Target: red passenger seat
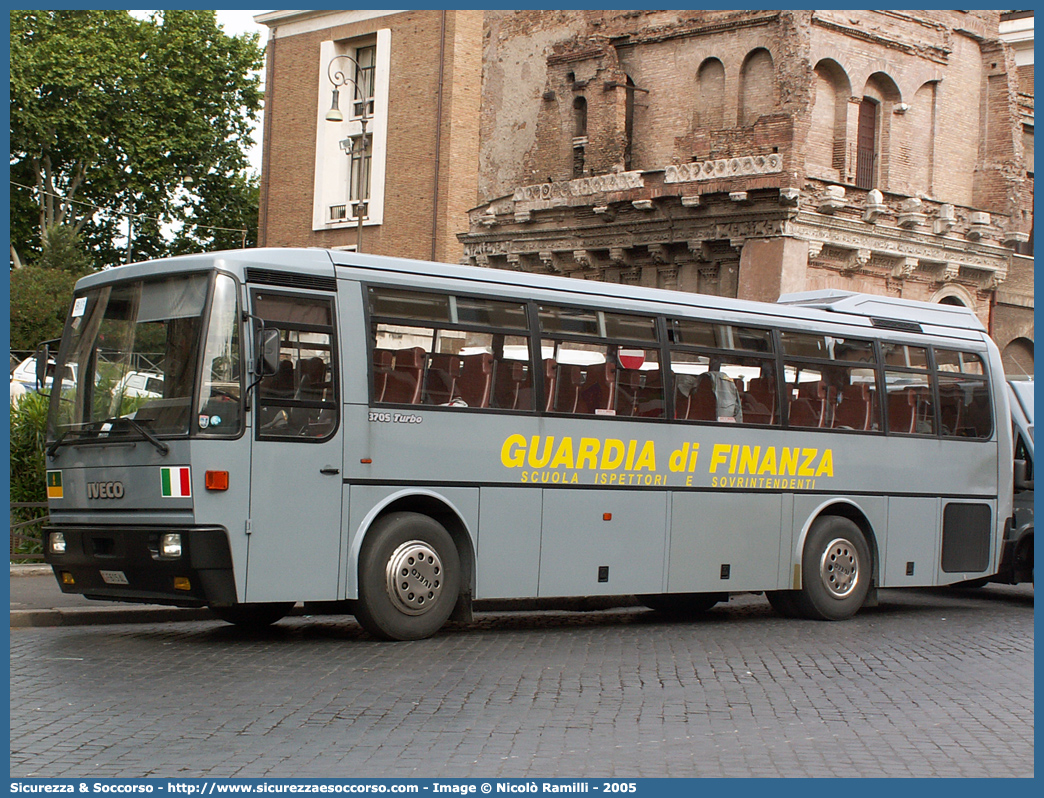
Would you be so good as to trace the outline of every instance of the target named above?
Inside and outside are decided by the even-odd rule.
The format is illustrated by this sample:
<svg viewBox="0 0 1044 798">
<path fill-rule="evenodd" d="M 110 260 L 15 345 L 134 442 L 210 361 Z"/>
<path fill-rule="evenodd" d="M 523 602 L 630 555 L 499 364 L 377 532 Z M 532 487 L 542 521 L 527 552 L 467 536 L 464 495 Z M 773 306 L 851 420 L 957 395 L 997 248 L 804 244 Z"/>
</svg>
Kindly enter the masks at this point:
<svg viewBox="0 0 1044 798">
<path fill-rule="evenodd" d="M 776 420 L 776 392 L 775 379 L 768 377 L 758 377 L 751 379 L 748 390 L 744 395 L 744 418 L 748 423 L 761 424 L 774 424 Z"/>
<path fill-rule="evenodd" d="M 417 404 L 420 399 L 425 351 L 420 347 L 399 349 L 395 352 L 393 369 L 389 375 L 387 386 L 384 396 L 384 401 L 392 403 Z"/>
<path fill-rule="evenodd" d="M 457 389 L 457 395 L 470 407 L 478 407 L 485 408 L 489 406 L 492 387 L 494 357 L 489 353 L 479 353 L 462 357 L 462 364 Z"/>
<path fill-rule="evenodd" d="M 374 402 L 381 402 L 386 401 L 385 396 L 394 364 L 394 351 L 386 349 L 374 349 Z"/>
<path fill-rule="evenodd" d="M 462 369 L 462 358 L 457 354 L 431 353 L 429 357 L 427 372 L 425 378 L 425 404 L 447 405 L 456 397 L 457 385 Z"/>
<path fill-rule="evenodd" d="M 545 394 L 544 411 L 549 412 L 554 408 L 556 399 L 557 389 L 557 362 L 553 359 L 546 359 L 543 361 L 544 373 L 544 386 Z"/>
<path fill-rule="evenodd" d="M 617 371 L 618 378 L 617 385 L 616 410 L 617 415 L 656 418 L 664 417 L 664 407 L 662 382 L 659 370 L 621 369 Z"/>
<path fill-rule="evenodd" d="M 916 420 L 916 406 L 917 402 L 915 389 L 908 388 L 888 393 L 888 411 L 889 431 L 893 433 L 904 433 L 908 434 L 914 431 Z"/>
<path fill-rule="evenodd" d="M 594 415 L 598 411 L 607 411 L 613 409 L 615 393 L 615 365 L 609 362 L 599 364 L 585 365 L 562 365 L 559 369 L 560 386 L 554 408 L 556 412 L 587 415 Z"/>
<path fill-rule="evenodd" d="M 873 419 L 873 397 L 869 385 L 864 383 L 845 386 L 834 413 L 833 428 L 846 428 L 858 430 L 872 430 Z"/>
</svg>

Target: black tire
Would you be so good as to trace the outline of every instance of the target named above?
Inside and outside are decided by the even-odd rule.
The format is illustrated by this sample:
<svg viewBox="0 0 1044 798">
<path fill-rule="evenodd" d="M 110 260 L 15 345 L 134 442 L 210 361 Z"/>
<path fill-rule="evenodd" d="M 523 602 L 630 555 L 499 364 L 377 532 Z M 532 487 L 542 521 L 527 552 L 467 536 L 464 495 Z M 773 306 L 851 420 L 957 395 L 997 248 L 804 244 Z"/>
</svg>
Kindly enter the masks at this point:
<svg viewBox="0 0 1044 798">
<path fill-rule="evenodd" d="M 819 620 L 843 620 L 851 617 L 862 607 L 870 586 L 872 565 L 868 545 L 862 532 L 854 522 L 840 516 L 823 516 L 814 521 L 805 542 L 802 560 L 802 589 L 795 592 L 794 600 L 795 608 L 802 617 Z"/>
<path fill-rule="evenodd" d="M 362 544 L 359 567 L 359 599 L 354 610 L 357 620 L 370 634 L 381 639 L 405 641 L 430 637 L 442 627 L 454 609 L 460 590 L 460 573 L 459 556 L 451 537 L 442 525 L 428 516 L 409 512 L 392 512 L 375 522 Z"/>
<path fill-rule="evenodd" d="M 797 605 L 796 600 L 799 591 L 789 590 L 783 591 L 767 591 L 766 596 L 772 608 L 779 614 L 787 618 L 796 618 L 803 616 Z"/>
<path fill-rule="evenodd" d="M 212 612 L 221 620 L 245 629 L 263 629 L 275 623 L 287 615 L 294 606 L 294 602 L 281 602 L 277 603 L 239 604 L 228 607 L 211 607 Z"/>
</svg>

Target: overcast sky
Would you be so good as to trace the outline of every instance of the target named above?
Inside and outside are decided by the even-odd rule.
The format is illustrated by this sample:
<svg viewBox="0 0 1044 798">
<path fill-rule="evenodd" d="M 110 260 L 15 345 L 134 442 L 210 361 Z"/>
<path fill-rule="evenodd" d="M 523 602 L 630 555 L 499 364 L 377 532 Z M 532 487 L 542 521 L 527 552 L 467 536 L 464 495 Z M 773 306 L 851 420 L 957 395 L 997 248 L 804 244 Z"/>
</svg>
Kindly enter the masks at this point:
<svg viewBox="0 0 1044 798">
<path fill-rule="evenodd" d="M 267 40 L 268 27 L 254 23 L 253 17 L 267 11 L 259 10 L 216 10 L 217 22 L 231 35 L 238 35 L 243 33 L 256 32 L 260 34 L 260 42 L 263 46 Z"/>
</svg>

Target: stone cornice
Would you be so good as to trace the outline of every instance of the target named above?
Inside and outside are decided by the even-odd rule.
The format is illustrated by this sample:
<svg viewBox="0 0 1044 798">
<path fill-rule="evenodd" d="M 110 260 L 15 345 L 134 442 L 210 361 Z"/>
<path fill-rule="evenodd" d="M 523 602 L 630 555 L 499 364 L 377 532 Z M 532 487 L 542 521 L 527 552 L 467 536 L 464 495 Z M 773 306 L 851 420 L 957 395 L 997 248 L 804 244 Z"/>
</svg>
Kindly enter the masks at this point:
<svg viewBox="0 0 1044 798">
<path fill-rule="evenodd" d="M 848 268 L 859 268 L 876 258 L 887 258 L 894 264 L 893 278 L 906 279 L 917 269 L 936 273 L 939 282 L 955 280 L 963 268 L 974 272 L 978 281 L 985 287 L 995 286 L 1006 278 L 1011 256 L 1010 251 L 999 245 L 971 242 L 906 231 L 898 228 L 875 226 L 870 230 L 858 222 L 811 212 L 799 212 L 794 218 L 785 222 L 783 234 L 808 241 L 817 252 L 825 246 L 854 253 Z"/>
<path fill-rule="evenodd" d="M 830 31 L 852 38 L 898 51 L 908 55 L 923 57 L 937 63 L 944 64 L 948 62 L 951 49 L 944 47 L 903 40 L 853 26 L 840 23 L 836 21 L 824 18 L 817 13 L 812 14 L 812 24 Z"/>
</svg>

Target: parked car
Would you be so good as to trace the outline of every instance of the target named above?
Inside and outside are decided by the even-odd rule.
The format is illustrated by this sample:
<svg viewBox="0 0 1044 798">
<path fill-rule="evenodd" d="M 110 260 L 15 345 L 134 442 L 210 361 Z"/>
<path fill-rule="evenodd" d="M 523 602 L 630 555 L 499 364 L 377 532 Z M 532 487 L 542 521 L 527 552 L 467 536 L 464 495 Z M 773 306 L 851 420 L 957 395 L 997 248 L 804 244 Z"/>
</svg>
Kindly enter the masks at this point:
<svg viewBox="0 0 1044 798">
<path fill-rule="evenodd" d="M 132 371 L 125 374 L 115 385 L 113 391 L 113 396 L 136 397 L 144 397 L 157 398 L 162 397 L 164 381 L 163 375 L 154 372 L 140 371 Z"/>
<path fill-rule="evenodd" d="M 37 362 L 35 357 L 31 356 L 21 361 L 11 374 L 10 383 L 10 400 L 13 404 L 17 399 L 29 393 L 36 392 L 39 387 L 37 383 Z M 48 359 L 47 375 L 42 388 L 47 391 L 52 386 L 55 366 L 55 359 Z M 74 366 L 66 366 L 65 373 L 63 380 L 68 384 L 75 384 L 76 379 Z"/>
</svg>

